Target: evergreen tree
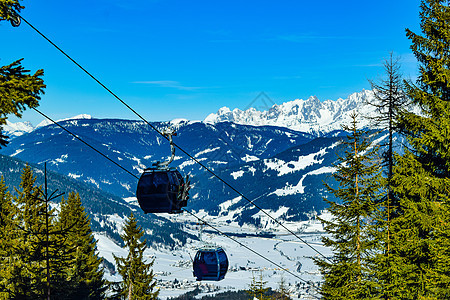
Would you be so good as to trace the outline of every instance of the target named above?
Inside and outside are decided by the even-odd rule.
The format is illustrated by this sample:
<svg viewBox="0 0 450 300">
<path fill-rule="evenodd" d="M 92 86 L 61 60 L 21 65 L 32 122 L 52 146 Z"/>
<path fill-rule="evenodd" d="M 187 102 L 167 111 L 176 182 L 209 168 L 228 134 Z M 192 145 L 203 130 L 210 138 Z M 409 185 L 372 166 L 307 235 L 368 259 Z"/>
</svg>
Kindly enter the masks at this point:
<svg viewBox="0 0 450 300">
<path fill-rule="evenodd" d="M 31 108 L 37 107 L 40 99 L 40 95 L 44 93 L 45 84 L 42 78 L 44 73 L 42 69 L 38 70 L 33 76 L 29 74 L 30 71 L 23 68 L 21 64 L 22 58 L 8 65 L 0 67 L 0 148 L 6 146 L 8 137 L 2 134 L 2 126 L 6 124 L 7 115 L 12 114 L 20 118 L 26 107 Z M 14 25 L 18 26 L 21 23 L 18 14 L 24 7 L 19 4 L 20 0 L 0 0 L 0 20 L 9 20 Z"/>
<path fill-rule="evenodd" d="M 420 64 L 417 85 L 407 81 L 406 90 L 409 97 L 423 111 L 419 115 L 409 112 L 403 113 L 400 118 L 401 129 L 407 136 L 410 147 L 405 150 L 405 154 L 396 158 L 397 162 L 393 174 L 393 182 L 394 192 L 399 196 L 401 216 L 393 222 L 393 247 L 391 251 L 393 260 L 395 273 L 391 283 L 395 288 L 392 298 L 413 299 L 450 299 L 450 247 L 450 209 L 449 205 L 450 161 L 450 10 L 448 1 L 436 0 L 422 0 L 420 14 L 422 35 L 406 30 L 407 36 L 412 42 L 411 48 Z"/>
<path fill-rule="evenodd" d="M 38 106 L 38 102 L 41 98 L 39 96 L 44 93 L 45 85 L 42 78 L 43 74 L 43 70 L 39 70 L 33 75 L 28 74 L 30 71 L 23 68 L 21 64 L 22 58 L 6 66 L 0 67 L 0 147 L 4 146 L 8 143 L 5 139 L 9 138 L 1 133 L 2 126 L 6 124 L 7 116 L 9 114 L 13 114 L 18 117 L 21 117 L 26 107 L 33 108 Z"/>
<path fill-rule="evenodd" d="M 9 291 L 11 299 L 36 299 L 61 298 L 63 287 L 67 284 L 67 280 L 62 275 L 67 267 L 67 261 L 59 254 L 67 251 L 62 237 L 64 233 L 56 229 L 54 222 L 54 209 L 50 209 L 49 204 L 53 194 L 49 196 L 46 190 L 42 191 L 41 187 L 35 187 L 35 178 L 30 167 L 26 166 L 22 173 L 20 187 L 16 191 L 17 195 L 15 198 L 18 208 L 17 219 L 17 237 L 14 241 L 15 243 L 11 248 L 14 253 L 14 257 L 10 279 L 12 287 Z"/>
<path fill-rule="evenodd" d="M 124 227 L 124 233 L 120 236 L 128 249 L 128 256 L 124 258 L 114 256 L 118 268 L 118 272 L 122 277 L 122 281 L 120 285 L 119 292 L 122 299 L 132 300 L 145 299 L 157 299 L 159 292 L 156 288 L 156 282 L 154 278 L 153 270 L 150 268 L 153 266 L 154 260 L 148 263 L 144 259 L 144 252 L 147 248 L 146 244 L 146 240 L 142 241 L 143 231 L 141 227 L 138 227 L 136 219 L 132 213 L 131 214 Z"/>
<path fill-rule="evenodd" d="M 15 189 L 18 196 L 14 199 L 20 209 L 18 214 L 19 232 L 19 243 L 16 249 L 21 270 L 17 275 L 21 277 L 17 280 L 18 290 L 17 297 L 27 299 L 40 299 L 44 298 L 46 285 L 45 278 L 46 278 L 45 267 L 45 246 L 41 237 L 38 233 L 42 232 L 45 221 L 45 205 L 40 199 L 39 189 L 35 185 L 36 179 L 33 174 L 30 166 L 27 165 L 22 172 L 21 178 L 20 189 Z"/>
<path fill-rule="evenodd" d="M 287 288 L 286 283 L 284 277 L 282 276 L 279 283 L 277 290 L 276 290 L 278 294 L 276 297 L 276 299 L 285 300 L 291 300 L 290 295 L 288 287 Z"/>
<path fill-rule="evenodd" d="M 20 5 L 19 0 L 0 0 L 0 20 L 10 20 L 8 21 L 15 20 L 17 19 L 16 13 L 19 13 L 24 7 Z"/>
<path fill-rule="evenodd" d="M 69 253 L 68 262 L 68 267 L 64 273 L 71 285 L 63 287 L 65 290 L 65 299 L 102 299 L 105 297 L 106 283 L 103 278 L 104 272 L 101 266 L 102 260 L 97 253 L 96 244 L 90 225 L 90 220 L 82 205 L 79 195 L 74 193 L 70 193 L 67 200 L 62 199 L 57 228 L 64 234 L 66 247 L 62 250 L 66 253 Z"/>
<path fill-rule="evenodd" d="M 250 283 L 249 290 L 247 291 L 250 296 L 259 300 L 266 300 L 270 299 L 270 297 L 266 295 L 269 290 L 270 289 L 266 287 L 267 281 L 264 281 L 262 272 L 261 271 L 258 279 L 256 278 L 254 272 L 252 278 L 252 282 Z"/>
<path fill-rule="evenodd" d="M 366 131 L 357 128 L 357 114 L 353 112 L 351 126 L 343 126 L 344 130 L 350 131 L 349 135 L 343 143 L 345 150 L 345 155 L 338 158 L 338 162 L 335 166 L 337 170 L 333 176 L 339 184 L 339 188 L 335 189 L 327 185 L 328 189 L 336 198 L 340 199 L 340 203 L 325 199 L 329 206 L 329 211 L 332 216 L 332 220 L 322 220 L 325 230 L 329 235 L 322 238 L 324 245 L 331 248 L 333 252 L 333 256 L 330 261 L 319 258 L 315 259 L 324 278 L 324 283 L 321 288 L 321 292 L 325 299 L 366 299 L 372 297 L 374 285 L 371 281 L 371 267 L 369 258 L 373 247 L 373 239 L 370 233 L 374 213 L 376 209 L 376 201 L 381 179 L 381 172 L 379 164 L 376 164 L 376 148 L 371 145 Z"/>
<path fill-rule="evenodd" d="M 394 59 L 391 52 L 389 58 L 384 61 L 383 65 L 385 73 L 385 78 L 377 82 L 369 80 L 374 94 L 375 101 L 368 101 L 368 104 L 376 108 L 377 115 L 373 117 L 369 117 L 375 127 L 388 132 L 388 140 L 387 144 L 383 145 L 386 149 L 382 154 L 385 171 L 385 181 L 383 191 L 383 196 L 380 200 L 377 221 L 378 224 L 373 232 L 375 239 L 378 243 L 377 247 L 380 251 L 374 252 L 374 260 L 377 280 L 384 297 L 388 298 L 390 294 L 392 267 L 390 260 L 392 229 L 391 223 L 393 219 L 399 216 L 399 202 L 392 188 L 392 183 L 394 160 L 394 133 L 399 132 L 399 126 L 398 119 L 400 115 L 409 105 L 409 100 L 403 90 L 403 83 L 400 71 L 400 66 L 398 58 Z"/>
<path fill-rule="evenodd" d="M 14 259 L 13 245 L 16 235 L 17 230 L 15 221 L 16 209 L 12 201 L 12 198 L 7 189 L 2 175 L 0 182 L 0 257 L 0 299 L 8 299 L 10 294 L 8 291 L 12 289 L 11 282 L 11 274 L 12 270 L 11 265 Z"/>
</svg>

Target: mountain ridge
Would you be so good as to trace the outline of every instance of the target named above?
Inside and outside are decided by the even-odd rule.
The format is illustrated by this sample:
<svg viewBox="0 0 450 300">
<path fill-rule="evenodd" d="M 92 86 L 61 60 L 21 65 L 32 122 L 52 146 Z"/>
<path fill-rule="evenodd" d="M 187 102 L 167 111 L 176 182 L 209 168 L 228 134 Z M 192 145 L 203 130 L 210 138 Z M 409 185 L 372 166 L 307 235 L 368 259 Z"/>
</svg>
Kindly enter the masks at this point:
<svg viewBox="0 0 450 300">
<path fill-rule="evenodd" d="M 283 127 L 312 134 L 316 136 L 321 136 L 335 130 L 341 129 L 341 124 L 350 122 L 350 113 L 356 110 L 361 114 L 372 114 L 375 108 L 365 103 L 374 99 L 373 91 L 367 90 L 363 90 L 360 92 L 351 94 L 345 99 L 330 100 L 320 101 L 316 96 L 311 96 L 307 100 L 299 99 L 282 103 L 278 105 L 274 103 L 271 107 L 268 107 L 266 102 L 266 110 L 257 110 L 252 107 L 245 110 L 235 109 L 231 110 L 227 107 L 220 108 L 217 113 L 211 113 L 205 118 L 203 122 L 212 124 L 216 124 L 222 122 L 231 122 L 242 125 L 263 126 L 276 126 Z M 364 127 L 370 125 L 366 119 L 359 124 Z"/>
<path fill-rule="evenodd" d="M 180 124 L 202 122 L 208 124 L 216 124 L 222 122 L 229 122 L 242 125 L 259 126 L 272 126 L 283 127 L 319 136 L 326 134 L 332 131 L 341 129 L 340 124 L 350 121 L 349 115 L 354 109 L 361 113 L 364 109 L 364 114 L 373 114 L 374 108 L 365 104 L 367 100 L 373 100 L 373 91 L 369 90 L 363 90 L 360 92 L 352 93 L 346 99 L 340 98 L 336 100 L 327 100 L 321 101 L 315 96 L 310 96 L 307 100 L 297 99 L 280 104 L 276 104 L 269 99 L 262 100 L 263 105 L 258 105 L 258 103 L 252 102 L 253 106 L 262 108 L 267 110 L 258 110 L 253 107 L 242 110 L 236 108 L 232 110 L 225 106 L 221 108 L 215 113 L 211 113 L 202 121 L 194 121 L 181 118 L 176 118 L 165 123 L 176 127 Z M 35 127 L 28 121 L 12 123 L 7 120 L 7 123 L 2 130 L 9 136 L 13 138 L 51 124 L 53 123 L 49 120 L 44 120 Z M 80 119 L 93 119 L 92 115 L 84 114 L 58 120 L 57 122 Z M 367 126 L 369 122 L 362 122 L 361 126 Z"/>
</svg>

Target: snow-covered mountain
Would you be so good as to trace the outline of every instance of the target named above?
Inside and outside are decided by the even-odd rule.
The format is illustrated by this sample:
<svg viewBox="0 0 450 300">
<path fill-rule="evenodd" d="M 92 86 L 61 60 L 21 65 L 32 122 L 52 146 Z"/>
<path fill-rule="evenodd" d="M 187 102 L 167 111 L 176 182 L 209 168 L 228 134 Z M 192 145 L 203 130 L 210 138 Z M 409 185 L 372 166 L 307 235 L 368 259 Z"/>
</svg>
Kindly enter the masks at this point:
<svg viewBox="0 0 450 300">
<path fill-rule="evenodd" d="M 259 126 L 264 126 L 268 125 L 282 127 L 286 127 L 290 129 L 310 133 L 319 136 L 341 128 L 341 124 L 348 124 L 350 120 L 350 114 L 356 110 L 362 115 L 369 115 L 374 112 L 374 108 L 365 104 L 367 100 L 373 100 L 373 92 L 369 90 L 364 90 L 360 92 L 352 94 L 345 99 L 320 101 L 317 97 L 312 96 L 306 100 L 299 99 L 281 104 L 275 104 L 267 110 L 261 111 L 251 108 L 243 111 L 239 109 L 230 110 L 228 107 L 222 107 L 217 113 L 213 113 L 207 116 L 204 121 L 205 123 L 216 124 L 222 122 L 232 122 L 237 124 Z M 364 126 L 368 125 L 368 121 L 361 119 L 360 125 Z"/>
<path fill-rule="evenodd" d="M 323 181 L 330 178 L 337 153 L 341 151 L 336 145 L 340 139 L 342 123 L 348 123 L 350 113 L 357 110 L 364 116 L 373 112 L 365 103 L 373 98 L 372 90 L 351 94 L 347 99 L 320 101 L 314 96 L 307 100 L 297 100 L 273 106 L 264 112 L 252 108 L 244 111 L 223 109 L 200 122 L 177 119 L 170 122 L 152 123 L 159 131 L 171 125 L 178 133 L 175 142 L 197 160 L 224 178 L 250 199 L 256 199 L 265 208 L 278 213 L 288 220 L 305 220 L 311 211 L 319 211 L 325 207 L 323 200 L 324 192 Z M 45 162 L 50 169 L 124 198 L 134 197 L 137 183 L 136 178 L 155 161 L 167 159 L 170 152 L 168 143 L 142 121 L 107 119 L 93 119 L 88 114 L 58 121 L 62 125 L 135 175 L 131 176 L 103 158 L 55 125 L 42 123 L 35 130 L 12 139 L 8 147 L 1 149 L 0 153 L 41 165 Z M 180 151 L 176 151 L 176 155 L 172 165 L 177 167 L 182 173 L 191 175 L 193 186 L 190 207 L 198 212 L 203 209 L 211 215 L 224 216 L 231 222 L 264 224 L 256 219 L 257 212 L 235 193 Z M 226 215 L 229 210 L 237 210 L 233 217 Z M 360 125 L 367 125 L 368 121 L 360 117 Z"/>
<path fill-rule="evenodd" d="M 351 94 L 346 99 L 328 100 L 322 101 L 313 95 L 306 100 L 298 99 L 280 104 L 274 104 L 269 108 L 266 100 L 264 107 L 268 108 L 267 110 L 261 110 L 251 107 L 244 111 L 237 108 L 231 110 L 227 107 L 220 108 L 217 113 L 211 113 L 202 121 L 207 124 L 215 124 L 223 122 L 229 122 L 242 125 L 263 126 L 270 126 L 285 127 L 293 130 L 311 134 L 315 136 L 322 136 L 332 131 L 341 129 L 341 124 L 348 124 L 350 120 L 350 115 L 353 111 L 357 111 L 363 116 L 369 116 L 374 114 L 374 107 L 368 106 L 365 101 L 374 102 L 373 92 L 369 90 L 363 90 L 360 92 Z M 12 123 L 7 120 L 7 125 L 3 126 L 3 131 L 12 138 L 16 137 L 42 127 L 52 124 L 50 120 L 44 120 L 35 127 L 29 122 L 22 122 Z M 92 119 L 91 115 L 83 114 L 69 118 L 58 120 L 58 122 L 80 119 Z M 188 122 L 186 119 L 175 119 L 170 122 L 173 127 Z M 362 127 L 368 125 L 369 121 L 362 118 L 359 120 Z"/>
<path fill-rule="evenodd" d="M 172 125 L 177 126 L 176 143 L 192 156 L 224 179 L 251 200 L 256 200 L 264 208 L 276 213 L 283 219 L 295 221 L 308 219 L 310 213 L 325 208 L 323 197 L 326 192 L 322 182 L 330 179 L 337 153 L 343 150 L 336 146 L 340 139 L 338 131 L 319 137 L 281 127 L 269 126 L 250 126 L 224 122 L 215 124 L 183 121 Z M 91 145 L 136 176 L 132 176 L 90 149 L 55 125 L 49 125 L 15 138 L 0 153 L 41 165 L 46 162 L 49 169 L 95 186 L 115 195 L 125 198 L 135 197 L 138 176 L 155 161 L 166 159 L 170 152 L 168 143 L 146 124 L 140 121 L 101 119 L 80 119 L 59 122 L 64 127 L 81 137 Z M 177 167 L 182 173 L 190 175 L 193 187 L 188 208 L 197 211 L 203 210 L 210 215 L 221 216 L 236 224 L 250 223 L 266 225 L 258 216 L 258 211 L 247 202 L 187 156 L 177 150 L 172 166 Z M 169 123 L 155 123 L 153 125 L 161 130 Z"/>
<path fill-rule="evenodd" d="M 3 126 L 3 130 L 2 130 L 5 134 L 11 138 L 12 138 L 23 135 L 24 133 L 28 133 L 33 131 L 36 128 L 29 122 L 19 122 L 13 123 L 7 120 L 6 121 L 6 125 Z"/>
<path fill-rule="evenodd" d="M 6 121 L 6 125 L 3 126 L 2 130 L 6 136 L 12 138 L 20 136 L 26 133 L 29 133 L 39 128 L 44 127 L 54 123 L 46 119 L 39 123 L 38 125 L 34 126 L 28 121 L 23 122 L 19 122 L 13 123 L 7 120 Z M 71 117 L 63 119 L 57 120 L 57 122 L 80 119 L 90 119 L 93 117 L 87 114 L 82 114 Z"/>
</svg>

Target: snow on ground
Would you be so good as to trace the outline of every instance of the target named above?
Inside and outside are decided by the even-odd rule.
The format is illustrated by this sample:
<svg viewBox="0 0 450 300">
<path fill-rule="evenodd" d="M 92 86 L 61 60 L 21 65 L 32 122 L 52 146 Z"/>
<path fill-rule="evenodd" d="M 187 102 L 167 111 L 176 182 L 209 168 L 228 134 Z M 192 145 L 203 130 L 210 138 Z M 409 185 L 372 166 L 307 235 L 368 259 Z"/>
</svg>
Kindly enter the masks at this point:
<svg viewBox="0 0 450 300">
<path fill-rule="evenodd" d="M 216 147 L 211 149 L 206 149 L 195 154 L 194 157 L 196 157 L 196 158 L 201 155 L 204 154 L 212 152 L 220 149 L 220 147 Z"/>
<path fill-rule="evenodd" d="M 123 200 L 130 204 L 137 205 L 139 205 L 136 197 L 132 196 L 134 197 L 129 197 L 123 198 Z"/>
<path fill-rule="evenodd" d="M 221 212 L 223 211 L 227 211 L 230 206 L 238 202 L 242 199 L 242 196 L 239 196 L 231 200 L 226 201 L 220 204 L 219 206 L 221 210 Z"/>
<path fill-rule="evenodd" d="M 246 162 L 256 161 L 260 159 L 258 157 L 247 154 L 246 155 L 246 156 L 242 158 L 241 159 Z"/>
<path fill-rule="evenodd" d="M 244 172 L 243 170 L 238 170 L 240 171 L 236 171 L 229 174 L 234 178 L 235 181 L 238 178 L 243 176 Z"/>
<path fill-rule="evenodd" d="M 17 149 L 14 153 L 9 156 L 13 157 L 19 154 L 25 150 L 22 149 Z"/>
<path fill-rule="evenodd" d="M 75 174 L 71 173 L 69 173 L 68 176 L 73 178 L 76 179 L 80 178 L 80 177 L 84 175 Z"/>
<path fill-rule="evenodd" d="M 203 242 L 195 241 L 189 241 L 184 247 L 170 250 L 159 247 L 146 249 L 145 256 L 148 260 L 155 259 L 153 267 L 160 290 L 159 298 L 164 300 L 193 290 L 198 286 L 205 292 L 201 295 L 212 294 L 219 292 L 243 290 L 248 288 L 253 276 L 259 276 L 261 271 L 267 285 L 276 290 L 282 277 L 291 289 L 293 298 L 308 299 L 306 281 L 317 283 L 322 280 L 317 267 L 313 262 L 311 258 L 319 255 L 304 243 L 284 230 L 274 231 L 276 237 L 268 238 L 241 235 L 240 237 L 232 236 L 238 233 L 256 234 L 255 228 L 246 226 L 241 227 L 225 222 L 217 222 L 217 218 L 196 213 L 206 218 L 207 223 L 212 223 L 220 230 L 229 234 L 231 238 L 214 233 L 206 225 L 202 237 Z M 229 270 L 224 280 L 218 282 L 208 281 L 197 282 L 193 276 L 192 269 L 192 260 L 198 248 L 206 243 L 220 245 L 225 249 L 229 260 Z M 321 237 L 323 233 L 321 225 L 317 220 L 308 221 L 285 224 L 289 227 L 302 230 L 300 237 L 326 256 L 331 254 L 330 250 L 323 246 L 321 242 Z M 96 233 L 95 238 L 99 241 L 97 246 L 101 256 L 114 263 L 113 253 L 117 256 L 126 256 L 126 251 L 118 246 L 104 235 Z M 199 236 L 200 226 L 196 225 L 197 220 L 187 214 L 177 215 L 164 215 L 163 216 L 174 222 L 182 223 L 186 231 Z M 108 280 L 117 281 L 121 279 L 116 275 L 112 276 L 108 274 Z M 253 252 L 238 244 L 239 242 L 259 254 Z M 322 215 L 327 218 L 326 214 Z"/>
<path fill-rule="evenodd" d="M 288 183 L 287 183 L 285 187 L 278 189 L 268 195 L 275 194 L 278 196 L 283 196 L 296 194 L 300 193 L 304 193 L 304 189 L 303 182 L 307 175 L 317 175 L 325 173 L 333 173 L 337 170 L 333 167 L 321 167 L 320 169 L 314 170 L 303 175 L 301 179 L 299 180 L 298 184 L 294 186 Z"/>
</svg>

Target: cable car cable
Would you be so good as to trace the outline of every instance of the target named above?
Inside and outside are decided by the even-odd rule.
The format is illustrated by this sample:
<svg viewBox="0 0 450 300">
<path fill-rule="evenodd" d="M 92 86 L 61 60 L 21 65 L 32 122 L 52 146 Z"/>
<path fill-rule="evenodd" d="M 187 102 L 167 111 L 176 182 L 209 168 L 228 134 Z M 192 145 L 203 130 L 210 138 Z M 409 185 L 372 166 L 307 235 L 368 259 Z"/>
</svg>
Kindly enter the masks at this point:
<svg viewBox="0 0 450 300">
<path fill-rule="evenodd" d="M 210 227 L 216 231 L 220 234 L 228 238 L 255 254 L 276 266 L 309 285 L 313 287 L 320 294 L 316 287 L 308 282 L 297 275 L 284 268 L 270 259 L 259 253 L 225 233 L 188 210 L 184 208 L 181 209 L 189 214 Z M 108 157 L 100 151 L 95 148 L 86 142 L 81 138 L 67 129 L 63 126 L 49 117 L 45 114 L 36 108 L 32 108 L 37 112 L 49 120 L 62 129 L 93 150 L 131 175 L 136 178 L 139 178 L 119 164 L 115 162 Z"/>
<path fill-rule="evenodd" d="M 41 32 L 25 19 L 21 15 L 20 18 L 34 30 L 64 55 L 108 92 L 137 116 L 154 130 L 167 140 L 170 140 L 164 134 L 151 124 L 142 116 L 118 96 L 107 87 L 99 80 L 71 57 Z M 303 239 L 276 219 L 240 192 L 230 184 L 216 174 L 210 169 L 175 143 L 173 145 L 211 174 L 235 192 L 240 196 L 251 204 L 263 213 L 298 239 L 304 243 L 314 251 L 330 262 L 332 261 L 310 245 Z"/>
<path fill-rule="evenodd" d="M 86 142 L 77 135 L 73 133 L 60 124 L 49 117 L 36 108 L 32 108 L 34 110 L 55 124 L 68 133 L 87 146 L 108 160 L 129 174 L 137 179 L 139 179 L 139 177 L 129 171 L 116 162 L 111 159 L 107 156 Z"/>
</svg>

